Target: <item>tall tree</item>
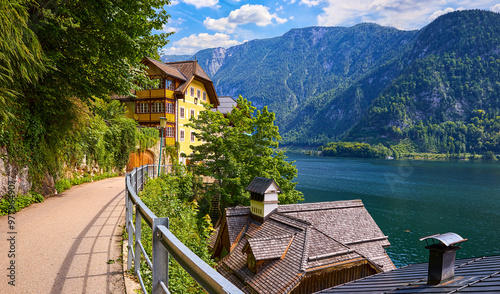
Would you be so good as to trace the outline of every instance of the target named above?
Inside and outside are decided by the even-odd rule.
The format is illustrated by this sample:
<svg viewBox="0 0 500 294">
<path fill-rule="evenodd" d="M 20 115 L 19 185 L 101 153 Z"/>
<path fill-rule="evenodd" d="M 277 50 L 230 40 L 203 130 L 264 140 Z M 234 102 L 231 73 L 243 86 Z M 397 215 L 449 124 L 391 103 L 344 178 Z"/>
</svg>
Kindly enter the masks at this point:
<svg viewBox="0 0 500 294">
<path fill-rule="evenodd" d="M 225 118 L 222 113 L 211 111 L 210 106 L 206 104 L 206 111 L 201 112 L 198 118 L 192 120 L 190 126 L 197 130 L 196 137 L 204 143 L 197 146 L 191 146 L 193 153 L 189 158 L 193 163 L 195 174 L 212 177 L 216 180 L 213 185 L 207 189 L 207 197 L 219 196 L 222 208 L 240 204 L 249 205 L 249 194 L 244 190 L 254 177 L 258 176 L 272 178 L 279 184 L 283 191 L 279 198 L 281 204 L 295 203 L 303 199 L 303 194 L 295 189 L 296 183 L 291 181 L 297 176 L 297 170 L 293 163 L 287 162 L 284 153 L 276 149 L 279 145 L 280 138 L 278 127 L 274 125 L 275 115 L 265 107 L 261 110 L 257 110 L 250 102 L 240 96 L 237 101 L 237 105 Z"/>
<path fill-rule="evenodd" d="M 7 93 L 15 91 L 21 94 L 5 107 L 5 113 L 12 113 L 9 119 L 2 122 L 0 133 L 0 146 L 6 146 L 10 160 L 29 167 L 30 174 L 35 182 L 40 181 L 40 177 L 47 173 L 56 174 L 61 165 L 61 155 L 67 144 L 72 144 L 67 138 L 78 121 L 81 106 L 91 106 L 95 98 L 107 98 L 112 94 L 127 94 L 135 86 L 134 82 L 145 76 L 139 62 L 142 57 L 149 56 L 157 57 L 157 50 L 167 43 L 168 33 L 152 34 L 156 31 L 160 31 L 169 18 L 164 8 L 170 2 L 166 0 L 127 0 L 123 1 L 109 0 L 19 0 L 9 1 L 1 0 L 0 25 L 4 26 L 5 20 L 10 14 L 16 17 L 12 22 L 16 31 L 0 32 L 9 38 L 0 40 L 0 79 L 13 80 L 16 85 L 6 84 Z M 20 52 L 18 59 L 14 59 L 10 76 L 2 75 L 6 62 L 12 54 L 4 58 L 10 47 L 4 47 L 10 39 L 15 40 L 16 35 L 19 43 L 12 46 L 13 53 Z M 32 60 L 42 60 L 46 70 L 42 75 L 33 75 L 31 69 Z M 29 80 L 33 83 L 26 83 L 22 80 Z M 5 12 L 2 7 L 10 8 Z M 0 93 L 0 108 L 2 98 Z"/>
</svg>

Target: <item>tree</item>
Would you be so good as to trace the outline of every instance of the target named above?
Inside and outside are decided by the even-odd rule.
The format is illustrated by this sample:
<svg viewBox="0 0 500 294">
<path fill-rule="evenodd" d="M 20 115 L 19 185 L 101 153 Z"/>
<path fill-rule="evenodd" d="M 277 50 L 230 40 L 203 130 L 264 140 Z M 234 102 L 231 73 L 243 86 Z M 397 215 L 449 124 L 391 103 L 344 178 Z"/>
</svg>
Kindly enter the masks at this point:
<svg viewBox="0 0 500 294">
<path fill-rule="evenodd" d="M 280 194 L 279 199 L 281 204 L 294 203 L 303 200 L 303 194 L 295 189 L 296 183 L 291 181 L 297 176 L 297 170 L 293 163 L 287 162 L 284 153 L 275 149 L 279 146 L 280 137 L 278 127 L 274 125 L 275 115 L 268 111 L 267 107 L 257 111 L 255 107 L 247 100 L 240 96 L 237 101 L 237 106 L 225 118 L 223 113 L 211 111 L 209 105 L 205 105 L 205 111 L 201 112 L 198 118 L 192 120 L 189 125 L 196 130 L 196 137 L 204 143 L 198 146 L 191 146 L 193 152 L 190 157 L 196 175 L 213 177 L 215 180 L 214 184 L 206 189 L 207 197 L 219 196 L 221 207 L 223 208 L 240 204 L 249 205 L 249 193 L 245 189 L 255 176 L 260 176 L 274 179 L 283 190 L 283 194 Z"/>
<path fill-rule="evenodd" d="M 169 18 L 164 8 L 168 0 L 123 1 L 73 0 L 15 0 L 0 2 L 0 116 L 11 112 L 8 119 L 0 121 L 0 146 L 6 146 L 9 160 L 23 166 L 28 166 L 31 179 L 36 185 L 47 172 L 55 176 L 62 167 L 61 156 L 70 145 L 79 143 L 67 139 L 78 125 L 82 108 L 91 107 L 96 98 L 108 99 L 111 94 L 129 94 L 137 81 L 145 77 L 139 61 L 145 56 L 157 57 L 157 50 L 167 43 L 168 33 L 153 34 L 154 30 L 159 31 Z M 123 165 L 125 148 L 118 157 Z M 12 98 L 9 104 L 3 103 L 7 94 Z M 132 125 L 127 125 L 129 132 Z"/>
</svg>

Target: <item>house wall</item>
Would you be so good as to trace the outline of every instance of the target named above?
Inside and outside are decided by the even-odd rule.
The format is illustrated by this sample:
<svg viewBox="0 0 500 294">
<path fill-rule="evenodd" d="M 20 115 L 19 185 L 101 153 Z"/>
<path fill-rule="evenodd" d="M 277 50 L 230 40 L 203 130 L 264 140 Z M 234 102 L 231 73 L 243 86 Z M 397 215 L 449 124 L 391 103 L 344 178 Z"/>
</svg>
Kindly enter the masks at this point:
<svg viewBox="0 0 500 294">
<path fill-rule="evenodd" d="M 186 125 L 189 121 L 192 116 L 192 111 L 194 111 L 194 117 L 198 117 L 200 112 L 204 110 L 202 102 L 214 104 L 210 99 L 207 92 L 203 84 L 199 81 L 193 80 L 187 88 L 185 94 L 185 99 L 181 100 L 178 100 L 177 112 L 178 116 L 178 132 L 177 137 L 180 144 L 180 152 L 186 155 L 190 155 L 192 151 L 190 147 L 191 145 L 196 146 L 202 144 L 195 138 L 194 142 L 191 139 L 191 133 L 195 131 Z M 205 92 L 207 97 L 207 101 L 203 101 L 203 94 Z M 191 95 L 191 87 L 195 88 L 194 89 L 194 95 Z M 184 115 L 183 119 L 181 116 L 182 112 L 181 108 L 183 108 Z M 184 139 L 182 139 L 181 134 L 182 130 L 184 133 Z M 198 99 L 197 94 L 198 89 L 200 92 L 200 96 Z M 195 101 L 197 97 L 198 102 L 196 104 Z"/>
</svg>

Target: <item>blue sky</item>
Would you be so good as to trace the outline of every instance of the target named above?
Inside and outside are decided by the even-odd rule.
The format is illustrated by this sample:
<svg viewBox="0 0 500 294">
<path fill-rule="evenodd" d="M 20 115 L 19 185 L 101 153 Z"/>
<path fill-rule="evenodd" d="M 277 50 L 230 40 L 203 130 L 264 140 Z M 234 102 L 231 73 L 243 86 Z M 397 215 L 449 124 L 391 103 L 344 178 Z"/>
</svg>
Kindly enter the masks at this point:
<svg viewBox="0 0 500 294">
<path fill-rule="evenodd" d="M 364 22 L 370 22 L 405 30 L 420 29 L 442 14 L 456 10 L 471 9 L 491 10 L 500 13 L 500 0 L 368 0 L 264 0 L 260 1 L 252 0 L 172 0 L 170 5 L 166 6 L 167 13 L 171 15 L 169 22 L 163 29 L 167 32 L 175 32 L 169 39 L 169 44 L 162 49 L 162 54 L 174 54 L 178 55 L 193 54 L 202 49 L 218 47 L 226 48 L 240 44 L 250 40 L 274 37 L 282 35 L 291 29 L 313 26 L 350 26 Z"/>
</svg>

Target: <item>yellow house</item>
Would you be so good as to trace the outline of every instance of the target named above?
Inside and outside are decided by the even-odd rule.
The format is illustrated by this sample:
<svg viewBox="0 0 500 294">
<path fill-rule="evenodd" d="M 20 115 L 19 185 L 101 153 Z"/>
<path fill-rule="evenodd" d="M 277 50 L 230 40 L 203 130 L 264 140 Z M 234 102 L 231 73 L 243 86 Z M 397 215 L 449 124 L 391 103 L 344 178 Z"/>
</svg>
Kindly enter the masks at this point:
<svg viewBox="0 0 500 294">
<path fill-rule="evenodd" d="M 127 107 L 126 116 L 135 119 L 140 125 L 159 128 L 160 117 L 167 117 L 167 126 L 163 133 L 165 145 L 174 146 L 176 141 L 180 143 L 180 154 L 191 155 L 190 145 L 202 144 L 196 139 L 194 130 L 187 126 L 190 118 L 198 116 L 200 112 L 204 110 L 202 103 L 212 104 L 215 108 L 219 106 L 219 101 L 212 81 L 196 60 L 165 63 L 146 57 L 140 62 L 146 65 L 148 77 L 155 82 L 155 87 L 136 91 L 136 97 L 119 98 Z M 181 156 L 181 160 L 185 163 L 185 159 Z"/>
</svg>

